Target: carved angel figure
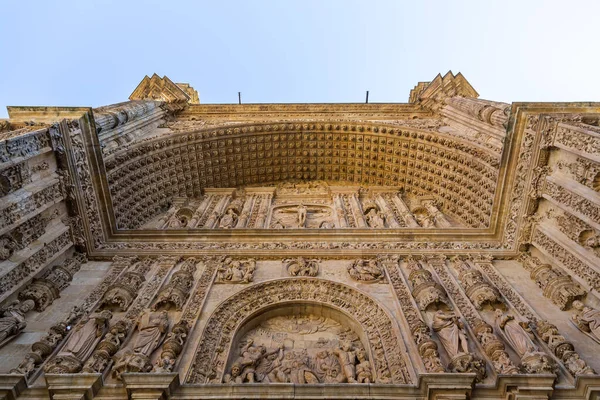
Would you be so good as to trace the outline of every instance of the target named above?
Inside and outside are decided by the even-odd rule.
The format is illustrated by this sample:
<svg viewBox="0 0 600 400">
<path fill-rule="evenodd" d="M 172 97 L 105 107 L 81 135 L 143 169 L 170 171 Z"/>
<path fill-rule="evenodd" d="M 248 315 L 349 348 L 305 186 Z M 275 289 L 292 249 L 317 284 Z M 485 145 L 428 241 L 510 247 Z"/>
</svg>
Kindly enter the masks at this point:
<svg viewBox="0 0 600 400">
<path fill-rule="evenodd" d="M 446 350 L 451 359 L 461 354 L 469 353 L 466 335 L 463 329 L 463 325 L 455 314 L 451 312 L 445 312 L 439 309 L 433 316 L 432 330 L 438 334 L 440 341 Z"/>
<path fill-rule="evenodd" d="M 217 270 L 217 275 L 215 281 L 217 283 L 248 283 L 252 281 L 256 266 L 256 261 L 252 259 L 244 260 L 233 260 L 228 257 L 223 261 L 221 265 Z"/>
<path fill-rule="evenodd" d="M 379 265 L 376 260 L 357 260 L 347 267 L 347 271 L 352 278 L 358 281 L 368 282 L 372 282 L 381 281 L 385 279 L 385 275 L 383 269 Z"/>
<path fill-rule="evenodd" d="M 572 319 L 576 326 L 583 332 L 599 343 L 600 343 L 600 311 L 594 309 L 585 305 L 582 301 L 577 300 L 572 303 L 576 311 L 572 316 Z"/>
<path fill-rule="evenodd" d="M 286 267 L 291 276 L 310 276 L 312 277 L 317 276 L 319 268 L 318 265 L 318 260 L 307 260 L 301 256 L 297 258 L 290 260 L 284 260 L 287 262 Z"/>
</svg>

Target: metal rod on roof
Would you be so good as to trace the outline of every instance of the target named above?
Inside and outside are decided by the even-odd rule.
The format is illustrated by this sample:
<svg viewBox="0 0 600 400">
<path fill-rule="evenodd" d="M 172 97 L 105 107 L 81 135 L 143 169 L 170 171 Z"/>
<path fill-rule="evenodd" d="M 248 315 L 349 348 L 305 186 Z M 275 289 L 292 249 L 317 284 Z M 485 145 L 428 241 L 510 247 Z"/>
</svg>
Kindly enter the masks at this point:
<svg viewBox="0 0 600 400">
<path fill-rule="evenodd" d="M 242 104 L 241 97 L 241 92 L 238 92 L 238 100 L 240 105 Z"/>
<path fill-rule="evenodd" d="M 365 103 L 368 104 L 369 100 L 369 92 L 367 89 L 366 94 L 366 99 Z"/>
</svg>

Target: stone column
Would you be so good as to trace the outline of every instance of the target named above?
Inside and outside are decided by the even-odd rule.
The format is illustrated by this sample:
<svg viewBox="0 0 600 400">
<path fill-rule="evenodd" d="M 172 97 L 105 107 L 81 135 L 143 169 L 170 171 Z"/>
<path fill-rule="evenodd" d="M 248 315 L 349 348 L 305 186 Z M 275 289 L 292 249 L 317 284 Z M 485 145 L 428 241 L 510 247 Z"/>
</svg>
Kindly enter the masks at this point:
<svg viewBox="0 0 600 400">
<path fill-rule="evenodd" d="M 351 211 L 355 217 L 357 223 L 357 227 L 362 228 L 367 228 L 368 224 L 366 223 L 362 209 L 359 202 L 357 194 L 352 194 L 348 196 L 352 210 Z"/>
<path fill-rule="evenodd" d="M 376 203 L 384 214 L 386 218 L 386 224 L 391 228 L 396 228 L 401 227 L 396 220 L 394 213 L 390 210 L 385 200 L 380 193 L 375 196 L 375 201 Z"/>
<path fill-rule="evenodd" d="M 333 204 L 336 215 L 336 218 L 338 222 L 337 226 L 341 228 L 346 228 L 348 227 L 348 223 L 346 219 L 346 213 L 343 206 L 343 202 L 339 193 L 337 193 L 333 195 Z"/>
<path fill-rule="evenodd" d="M 390 197 L 394 203 L 401 214 L 405 222 L 407 227 L 420 227 L 420 226 L 413 215 L 410 211 L 408 207 L 400 197 L 398 194 Z"/>
<path fill-rule="evenodd" d="M 436 226 L 443 228 L 451 227 L 451 223 L 447 219 L 443 213 L 436 207 L 434 200 L 425 200 L 421 202 L 424 207 L 434 219 Z"/>
<path fill-rule="evenodd" d="M 255 226 L 257 228 L 264 228 L 266 220 L 267 214 L 270 208 L 272 199 L 272 194 L 267 194 L 265 195 L 261 195 L 262 199 L 263 199 L 260 205 L 260 210 L 259 208 Z"/>
<path fill-rule="evenodd" d="M 504 128 L 508 120 L 507 113 L 504 111 L 511 105 L 504 103 L 496 102 L 472 98 L 455 96 L 446 99 L 445 102 L 452 107 L 493 126 Z"/>
<path fill-rule="evenodd" d="M 208 206 L 211 202 L 213 196 L 212 195 L 209 195 L 205 196 L 200 205 L 195 211 L 188 225 L 189 228 L 195 228 L 205 211 Z"/>
<path fill-rule="evenodd" d="M 254 201 L 255 196 L 253 195 L 248 195 L 250 196 L 246 196 L 246 199 L 240 215 L 236 224 L 235 228 L 242 228 L 246 227 L 246 225 L 250 216 Z"/>
</svg>

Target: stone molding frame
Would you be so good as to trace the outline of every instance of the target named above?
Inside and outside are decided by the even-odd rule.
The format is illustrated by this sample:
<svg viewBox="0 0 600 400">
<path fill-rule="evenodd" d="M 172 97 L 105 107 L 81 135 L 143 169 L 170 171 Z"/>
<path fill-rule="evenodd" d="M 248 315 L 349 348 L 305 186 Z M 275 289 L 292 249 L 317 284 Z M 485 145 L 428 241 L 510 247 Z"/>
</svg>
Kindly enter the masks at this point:
<svg viewBox="0 0 600 400">
<path fill-rule="evenodd" d="M 540 154 L 544 147 L 545 132 L 539 119 L 550 115 L 560 117 L 573 114 L 598 113 L 600 109 L 599 103 L 513 103 L 502 159 L 498 184 L 493 203 L 490 227 L 483 229 L 383 229 L 375 233 L 367 229 L 354 229 L 346 234 L 336 230 L 295 232 L 294 241 L 269 243 L 269 248 L 263 240 L 273 240 L 279 236 L 279 232 L 270 230 L 240 229 L 234 233 L 202 230 L 173 230 L 166 238 L 162 233 L 151 230 L 117 230 L 104 164 L 91 108 L 52 108 L 54 120 L 78 118 L 75 122 L 79 127 L 73 131 L 81 134 L 75 147 L 71 145 L 71 134 L 67 123 L 60 124 L 60 133 L 65 142 L 71 175 L 79 178 L 74 186 L 85 234 L 90 257 L 105 257 L 142 251 L 148 255 L 186 250 L 192 255 L 213 254 L 236 249 L 257 255 L 264 254 L 273 248 L 292 251 L 296 254 L 336 249 L 375 254 L 385 250 L 391 253 L 404 254 L 417 250 L 426 252 L 443 250 L 449 255 L 485 250 L 494 252 L 495 257 L 518 255 L 519 244 L 529 241 L 532 224 L 527 218 L 536 200 L 526 197 L 531 185 L 535 180 L 533 168 L 530 175 L 523 173 L 532 165 L 542 165 L 544 161 Z M 27 107 L 22 112 L 29 114 L 47 112 L 50 108 Z M 21 111 L 12 107 L 10 113 L 16 115 Z M 335 242 L 323 243 L 333 238 Z M 79 185 L 83 179 L 85 188 Z M 461 240 L 455 240 L 459 232 Z M 476 237 L 478 242 L 468 241 Z M 101 209 L 98 204 L 107 204 Z"/>
<path fill-rule="evenodd" d="M 365 293 L 344 284 L 317 278 L 287 278 L 267 281 L 242 290 L 219 304 L 206 323 L 191 366 L 184 381 L 188 384 L 221 383 L 235 335 L 252 318 L 276 306 L 312 303 L 331 308 L 343 314 L 361 327 L 368 343 L 364 343 L 376 370 L 376 381 L 398 384 L 414 383 L 415 373 L 411 363 L 405 356 L 406 352 L 400 329 L 389 313 L 375 300 Z M 362 307 L 354 307 L 358 303 Z"/>
</svg>

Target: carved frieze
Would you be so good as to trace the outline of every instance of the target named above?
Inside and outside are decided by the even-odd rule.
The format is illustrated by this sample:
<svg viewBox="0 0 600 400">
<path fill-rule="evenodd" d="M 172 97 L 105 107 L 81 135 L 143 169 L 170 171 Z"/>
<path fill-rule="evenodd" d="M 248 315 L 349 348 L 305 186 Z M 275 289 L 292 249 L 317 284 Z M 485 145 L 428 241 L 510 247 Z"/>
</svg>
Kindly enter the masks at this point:
<svg viewBox="0 0 600 400">
<path fill-rule="evenodd" d="M 367 283 L 384 282 L 386 279 L 384 270 L 379 261 L 374 259 L 358 259 L 348 265 L 347 270 L 351 278 L 359 282 Z"/>
<path fill-rule="evenodd" d="M 303 257 L 298 257 L 294 259 L 289 259 L 283 260 L 284 266 L 288 272 L 290 276 L 305 277 L 309 276 L 314 277 L 318 275 L 319 271 L 319 266 L 320 260 L 316 259 L 307 259 Z"/>
</svg>

